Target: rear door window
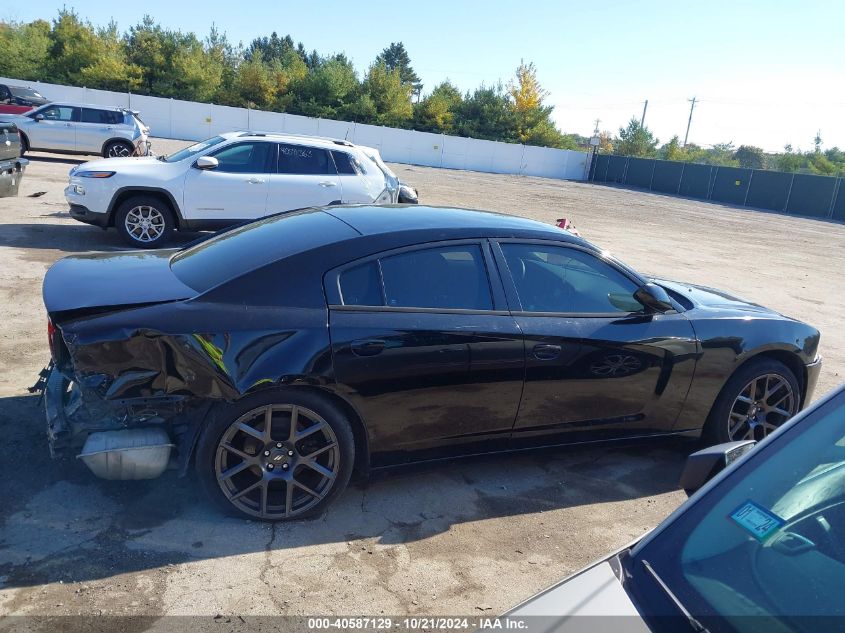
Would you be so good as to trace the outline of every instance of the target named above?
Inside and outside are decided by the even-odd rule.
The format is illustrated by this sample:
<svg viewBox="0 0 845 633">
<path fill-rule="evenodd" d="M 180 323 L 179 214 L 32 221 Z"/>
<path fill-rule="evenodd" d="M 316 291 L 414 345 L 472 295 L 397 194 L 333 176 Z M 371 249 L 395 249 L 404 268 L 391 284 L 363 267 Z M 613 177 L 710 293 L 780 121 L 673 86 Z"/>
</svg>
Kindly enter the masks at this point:
<svg viewBox="0 0 845 633">
<path fill-rule="evenodd" d="M 336 175 L 336 169 L 328 151 L 324 149 L 301 145 L 281 143 L 279 146 L 277 173 L 292 175 Z"/>
<path fill-rule="evenodd" d="M 82 108 L 81 115 L 81 122 L 86 123 L 90 123 L 112 125 L 123 123 L 124 116 L 122 112 L 110 110 L 104 110 L 89 108 Z"/>
<path fill-rule="evenodd" d="M 493 303 L 484 259 L 479 245 L 448 246 L 413 250 L 389 256 L 348 269 L 340 275 L 340 288 L 344 305 L 383 306 L 398 308 L 409 308 L 493 310 Z"/>
<path fill-rule="evenodd" d="M 357 159 L 346 152 L 340 151 L 332 151 L 331 153 L 339 175 L 355 175 L 364 174 L 365 170 L 361 164 Z"/>
</svg>

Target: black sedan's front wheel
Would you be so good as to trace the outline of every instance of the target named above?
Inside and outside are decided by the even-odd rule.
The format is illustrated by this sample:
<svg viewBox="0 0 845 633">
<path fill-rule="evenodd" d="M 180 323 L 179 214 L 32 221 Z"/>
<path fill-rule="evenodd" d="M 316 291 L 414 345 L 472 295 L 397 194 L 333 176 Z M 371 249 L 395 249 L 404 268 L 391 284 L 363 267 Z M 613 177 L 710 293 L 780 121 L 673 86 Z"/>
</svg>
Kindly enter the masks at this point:
<svg viewBox="0 0 845 633">
<path fill-rule="evenodd" d="M 248 397 L 239 403 L 223 406 L 214 413 L 197 446 L 196 466 L 206 493 L 227 511 L 236 511 L 254 518 L 273 521 L 303 518 L 319 514 L 346 486 L 351 475 L 354 458 L 354 440 L 348 421 L 338 408 L 320 396 L 293 388 L 273 391 Z"/>
<path fill-rule="evenodd" d="M 721 392 L 711 412 L 705 428 L 706 438 L 714 444 L 740 440 L 761 440 L 798 412 L 801 395 L 799 384 L 795 375 L 784 363 L 771 358 L 752 359 L 733 374 Z"/>
</svg>

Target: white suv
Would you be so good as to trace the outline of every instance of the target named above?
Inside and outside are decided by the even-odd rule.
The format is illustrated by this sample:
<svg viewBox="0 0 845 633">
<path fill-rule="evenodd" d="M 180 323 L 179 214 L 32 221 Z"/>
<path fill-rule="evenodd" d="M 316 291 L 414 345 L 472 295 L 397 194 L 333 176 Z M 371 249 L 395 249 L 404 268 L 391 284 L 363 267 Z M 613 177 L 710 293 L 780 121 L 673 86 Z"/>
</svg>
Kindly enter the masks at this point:
<svg viewBox="0 0 845 633">
<path fill-rule="evenodd" d="M 377 150 L 325 138 L 252 132 L 229 132 L 190 146 L 169 156 L 114 159 L 92 161 L 73 168 L 65 194 L 70 206 L 71 216 L 80 221 L 102 227 L 115 227 L 129 244 L 143 248 L 157 247 L 165 242 L 173 230 L 213 230 L 280 212 L 313 206 L 350 203 L 385 204 L 398 202 L 399 180 L 382 161 Z"/>
<path fill-rule="evenodd" d="M 149 154 L 149 129 L 141 120 L 138 112 L 117 107 L 96 105 L 52 102 L 37 108 L 23 115 L 0 115 L 4 120 L 14 122 L 20 131 L 22 140 L 22 151 L 33 150 L 78 154 L 99 154 L 105 157 L 124 157 Z"/>
</svg>

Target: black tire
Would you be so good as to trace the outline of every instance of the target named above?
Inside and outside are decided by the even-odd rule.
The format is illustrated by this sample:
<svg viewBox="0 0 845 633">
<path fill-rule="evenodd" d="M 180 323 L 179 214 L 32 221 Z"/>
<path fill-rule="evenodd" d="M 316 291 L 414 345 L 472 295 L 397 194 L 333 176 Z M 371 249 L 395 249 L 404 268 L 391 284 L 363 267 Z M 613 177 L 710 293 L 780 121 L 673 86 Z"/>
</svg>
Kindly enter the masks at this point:
<svg viewBox="0 0 845 633">
<path fill-rule="evenodd" d="M 740 439 L 760 439 L 798 412 L 801 400 L 801 392 L 799 383 L 794 373 L 783 362 L 767 357 L 759 357 L 746 362 L 730 377 L 717 398 L 706 422 L 702 439 L 709 445 L 724 443 Z M 763 382 L 768 376 L 772 390 L 778 377 L 784 382 L 783 387 L 765 401 L 755 395 L 752 399 L 755 404 L 747 404 L 738 400 L 741 396 L 746 399 L 750 392 L 749 387 L 754 379 L 760 379 L 756 393 L 761 395 L 769 386 Z M 790 400 L 783 402 L 781 408 L 790 412 L 787 417 L 768 408 L 780 398 L 786 397 L 788 387 L 792 395 Z M 752 410 L 760 412 L 751 419 L 741 420 L 743 416 L 747 416 Z M 740 425 L 732 435 L 731 427 L 735 425 Z"/>
<path fill-rule="evenodd" d="M 129 157 L 133 155 L 135 151 L 134 145 L 126 141 L 119 141 L 111 141 L 104 146 L 102 154 L 104 158 L 117 157 Z"/>
<path fill-rule="evenodd" d="M 119 205 L 115 214 L 114 225 L 126 243 L 136 248 L 157 248 L 165 244 L 170 238 L 174 229 L 174 216 L 169 204 L 162 199 L 153 195 L 141 194 L 127 199 Z M 150 223 L 145 225 L 146 220 Z M 132 218 L 128 219 L 131 213 Z"/>
<path fill-rule="evenodd" d="M 319 515 L 346 487 L 353 471 L 355 451 L 354 437 L 349 422 L 343 412 L 328 399 L 305 389 L 292 387 L 269 390 L 248 396 L 237 402 L 218 405 L 212 411 L 198 441 L 194 457 L 196 471 L 202 487 L 210 499 L 226 514 L 268 521 L 297 520 Z M 329 428 L 309 434 L 306 439 L 287 442 L 293 408 L 297 410 L 297 428 L 305 431 L 314 428 L 306 423 L 312 418 L 319 418 Z M 251 428 L 254 420 L 265 430 L 260 421 L 266 419 L 266 407 L 276 408 L 271 414 L 272 435 L 269 442 L 239 430 L 244 423 Z M 321 467 L 335 474 L 331 479 L 310 469 L 306 455 L 321 451 Z M 327 439 L 324 448 L 303 448 L 303 444 L 319 435 L 318 442 L 323 440 L 323 432 Z M 248 460 L 235 453 L 231 465 L 228 460 L 234 452 L 222 445 L 236 447 Z M 313 484 L 306 478 L 310 475 L 325 481 L 325 486 Z M 311 489 L 308 493 L 299 488 L 303 477 Z M 291 448 L 296 449 L 293 457 L 285 458 Z M 331 446 L 331 437 L 337 446 L 326 451 L 325 446 Z M 293 487 L 295 497 L 288 496 L 288 487 Z M 239 474 L 226 477 L 233 470 Z M 242 481 L 235 481 L 236 477 L 243 477 Z M 231 499 L 241 493 L 240 499 Z"/>
<path fill-rule="evenodd" d="M 27 137 L 21 133 L 20 136 L 20 146 L 21 144 L 20 156 L 23 157 L 29 150 L 29 143 Z"/>
</svg>

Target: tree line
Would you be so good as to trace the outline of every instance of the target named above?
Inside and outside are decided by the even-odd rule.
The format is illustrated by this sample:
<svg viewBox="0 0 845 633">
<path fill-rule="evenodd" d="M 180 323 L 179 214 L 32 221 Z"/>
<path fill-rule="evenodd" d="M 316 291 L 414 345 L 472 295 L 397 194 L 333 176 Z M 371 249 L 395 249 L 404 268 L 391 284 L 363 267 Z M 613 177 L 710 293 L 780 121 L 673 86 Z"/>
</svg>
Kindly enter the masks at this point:
<svg viewBox="0 0 845 633">
<path fill-rule="evenodd" d="M 735 146 L 731 143 L 716 144 L 709 148 L 703 148 L 692 143 L 682 145 L 678 136 L 673 136 L 668 143 L 661 145 L 650 130 L 633 117 L 625 128 L 620 128 L 617 136 L 612 139 L 608 131 L 600 134 L 599 152 L 604 153 L 724 166 L 774 170 L 830 176 L 845 176 L 845 152 L 837 147 L 822 149 L 822 140 L 820 131 L 813 140 L 813 149 L 803 152 L 796 150 L 790 145 L 786 145 L 781 153 L 766 153 L 760 148 L 749 145 Z"/>
<path fill-rule="evenodd" d="M 231 44 L 224 33 L 214 27 L 202 41 L 195 34 L 164 28 L 149 15 L 122 34 L 114 22 L 100 28 L 65 8 L 51 22 L 39 20 L 30 23 L 0 22 L 0 74 L 9 77 L 243 107 L 486 139 L 551 147 L 575 149 L 587 139 L 562 133 L 551 120 L 552 107 L 544 103 L 548 93 L 540 86 L 534 64 L 522 62 L 507 85 L 481 86 L 464 94 L 447 79 L 426 93 L 402 42 L 391 43 L 378 55 L 361 78 L 344 53 L 323 55 L 276 33 L 255 39 L 247 46 Z"/>
</svg>

